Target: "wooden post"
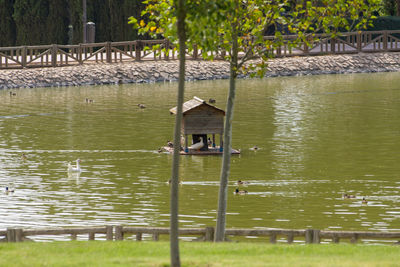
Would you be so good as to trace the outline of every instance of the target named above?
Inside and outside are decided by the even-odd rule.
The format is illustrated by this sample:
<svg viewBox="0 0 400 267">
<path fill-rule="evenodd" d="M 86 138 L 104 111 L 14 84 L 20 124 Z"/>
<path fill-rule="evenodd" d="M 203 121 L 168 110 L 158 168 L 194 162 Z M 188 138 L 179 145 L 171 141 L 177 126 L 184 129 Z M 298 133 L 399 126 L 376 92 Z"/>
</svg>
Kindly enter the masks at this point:
<svg viewBox="0 0 400 267">
<path fill-rule="evenodd" d="M 220 134 L 220 150 L 219 148 L 220 152 L 223 152 L 223 134 Z"/>
<path fill-rule="evenodd" d="M 23 68 L 26 68 L 27 64 L 27 48 L 28 47 L 24 46 L 22 48 L 21 63 Z"/>
<path fill-rule="evenodd" d="M 193 44 L 193 59 L 195 59 L 195 61 L 198 57 L 198 51 L 196 43 L 194 46 Z"/>
<path fill-rule="evenodd" d="M 207 241 L 212 242 L 214 239 L 214 227 L 206 227 L 205 230 L 205 237 L 204 241 Z"/>
<path fill-rule="evenodd" d="M 16 242 L 15 237 L 15 229 L 9 228 L 7 228 L 6 232 L 6 236 L 7 242 Z"/>
<path fill-rule="evenodd" d="M 336 41 L 333 37 L 331 40 L 331 53 L 335 53 L 336 49 Z"/>
<path fill-rule="evenodd" d="M 384 51 L 388 51 L 388 32 L 389 31 L 385 30 L 383 32 L 383 49 Z"/>
<path fill-rule="evenodd" d="M 362 37 L 361 32 L 358 32 L 356 36 L 357 47 L 357 51 L 360 52 L 361 52 L 362 48 Z"/>
<path fill-rule="evenodd" d="M 78 53 L 78 60 L 80 65 L 84 64 L 83 63 L 83 54 L 82 56 L 83 51 L 82 44 L 79 44 Z"/>
<path fill-rule="evenodd" d="M 215 138 L 215 134 L 213 134 L 212 137 L 213 138 L 212 141 L 212 147 L 215 148 L 216 146 Z"/>
<path fill-rule="evenodd" d="M 188 136 L 186 133 L 185 138 L 185 152 L 188 153 L 189 152 L 188 145 Z"/>
<path fill-rule="evenodd" d="M 23 240 L 23 230 L 21 229 L 15 229 L 15 242 L 22 242 Z"/>
<path fill-rule="evenodd" d="M 53 44 L 51 48 L 51 63 L 52 67 L 56 67 L 57 65 L 57 51 L 58 49 L 57 44 Z"/>
<path fill-rule="evenodd" d="M 113 226 L 106 226 L 106 240 L 111 241 L 113 240 Z"/>
<path fill-rule="evenodd" d="M 320 243 L 320 230 L 313 230 L 313 243 L 318 244 Z"/>
<path fill-rule="evenodd" d="M 88 234 L 88 240 L 90 241 L 95 240 L 95 233 L 91 232 Z"/>
<path fill-rule="evenodd" d="M 313 241 L 313 234 L 314 230 L 312 229 L 306 229 L 305 234 L 305 240 L 306 244 L 311 244 Z"/>
<path fill-rule="evenodd" d="M 72 235 L 71 233 L 71 240 L 73 241 L 77 240 L 77 234 L 73 233 Z"/>
<path fill-rule="evenodd" d="M 115 240 L 123 240 L 124 236 L 123 235 L 123 226 L 115 226 Z"/>
<path fill-rule="evenodd" d="M 142 241 L 142 233 L 136 233 L 136 241 Z"/>
<path fill-rule="evenodd" d="M 155 232 L 154 232 L 152 236 L 152 240 L 154 241 L 158 241 L 159 239 L 159 233 Z"/>
<path fill-rule="evenodd" d="M 164 47 L 165 49 L 164 58 L 165 60 L 169 60 L 170 44 L 169 40 L 167 39 L 165 39 Z"/>
<path fill-rule="evenodd" d="M 108 63 L 112 63 L 112 53 L 111 42 L 107 42 L 105 47 L 106 49 L 106 62 Z"/>
<path fill-rule="evenodd" d="M 350 240 L 350 241 L 352 244 L 356 244 L 358 240 L 358 234 L 354 233 Z"/>
<path fill-rule="evenodd" d="M 270 243 L 272 244 L 276 244 L 276 234 L 275 233 L 271 233 L 270 238 Z"/>
<path fill-rule="evenodd" d="M 141 52 L 142 46 L 141 48 L 142 44 L 141 46 L 142 42 L 139 40 L 137 40 L 135 44 L 135 59 L 136 61 L 140 61 L 141 59 Z"/>
<path fill-rule="evenodd" d="M 333 234 L 332 242 L 335 243 L 339 243 L 340 239 L 338 235 L 337 234 Z"/>
<path fill-rule="evenodd" d="M 287 240 L 288 244 L 292 244 L 294 240 L 294 236 L 293 232 L 289 233 L 287 236 Z"/>
</svg>

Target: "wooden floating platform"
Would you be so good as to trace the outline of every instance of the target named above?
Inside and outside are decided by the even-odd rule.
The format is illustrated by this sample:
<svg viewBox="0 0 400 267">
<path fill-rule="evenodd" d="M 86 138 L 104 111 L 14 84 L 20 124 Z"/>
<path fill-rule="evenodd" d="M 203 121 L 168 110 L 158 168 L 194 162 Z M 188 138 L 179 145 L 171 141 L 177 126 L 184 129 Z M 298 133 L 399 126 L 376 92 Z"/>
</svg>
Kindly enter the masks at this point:
<svg viewBox="0 0 400 267">
<path fill-rule="evenodd" d="M 188 152 L 182 151 L 180 151 L 180 154 L 183 155 L 222 155 L 223 153 L 220 149 L 219 147 L 208 147 L 208 150 L 202 151 L 188 149 L 190 150 Z M 166 146 L 162 148 L 169 153 L 173 153 L 174 151 L 174 149 L 170 147 Z M 240 154 L 240 150 L 237 150 L 232 148 L 231 153 L 232 154 Z"/>
</svg>

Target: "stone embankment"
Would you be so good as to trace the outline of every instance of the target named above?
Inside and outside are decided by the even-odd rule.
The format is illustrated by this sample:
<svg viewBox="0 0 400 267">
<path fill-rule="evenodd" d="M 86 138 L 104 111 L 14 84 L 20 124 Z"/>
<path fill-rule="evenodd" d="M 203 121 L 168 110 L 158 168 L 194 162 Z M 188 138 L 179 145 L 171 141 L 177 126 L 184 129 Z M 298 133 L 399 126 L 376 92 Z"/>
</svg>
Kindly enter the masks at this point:
<svg viewBox="0 0 400 267">
<path fill-rule="evenodd" d="M 0 89 L 71 86 L 112 84 L 178 81 L 178 60 L 169 61 L 148 61 L 125 63 L 103 64 L 90 64 L 75 66 L 53 68 L 0 70 Z M 267 77 L 284 76 L 330 74 L 400 71 L 400 53 L 377 53 L 371 54 L 362 53 L 358 54 L 316 56 L 310 57 L 291 57 L 274 59 L 269 61 L 269 70 L 266 74 Z M 192 61 L 188 60 L 186 70 L 186 80 L 202 80 L 225 79 L 229 78 L 229 63 L 221 61 Z"/>
</svg>

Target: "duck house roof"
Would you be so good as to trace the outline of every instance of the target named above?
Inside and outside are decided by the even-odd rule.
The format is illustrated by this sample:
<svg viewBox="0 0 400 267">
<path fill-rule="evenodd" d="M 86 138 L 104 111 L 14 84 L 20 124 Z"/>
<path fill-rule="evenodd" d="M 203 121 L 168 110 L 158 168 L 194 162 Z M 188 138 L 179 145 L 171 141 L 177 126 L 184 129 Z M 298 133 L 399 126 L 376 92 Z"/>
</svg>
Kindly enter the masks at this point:
<svg viewBox="0 0 400 267">
<path fill-rule="evenodd" d="M 183 103 L 183 114 L 187 113 L 192 110 L 196 109 L 199 107 L 204 106 L 201 108 L 206 109 L 213 110 L 214 112 L 221 113 L 224 115 L 225 115 L 225 111 L 216 107 L 215 106 L 208 103 L 206 101 L 194 96 L 193 99 L 190 100 Z M 170 109 L 170 113 L 176 115 L 177 113 L 177 107 L 175 107 Z"/>
</svg>

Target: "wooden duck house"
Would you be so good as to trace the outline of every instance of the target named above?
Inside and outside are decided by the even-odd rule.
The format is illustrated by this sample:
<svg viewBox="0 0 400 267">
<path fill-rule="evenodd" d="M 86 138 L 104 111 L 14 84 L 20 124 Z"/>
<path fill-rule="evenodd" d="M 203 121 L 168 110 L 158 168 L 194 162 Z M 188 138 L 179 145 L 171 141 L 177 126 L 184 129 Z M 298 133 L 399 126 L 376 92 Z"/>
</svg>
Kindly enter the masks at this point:
<svg viewBox="0 0 400 267">
<path fill-rule="evenodd" d="M 181 154 L 186 155 L 192 155 L 196 154 L 201 155 L 222 154 L 223 148 L 223 143 L 224 121 L 225 111 L 214 106 L 195 96 L 194 98 L 188 101 L 183 104 L 183 115 L 181 133 L 182 137 L 181 144 Z M 175 107 L 170 109 L 170 113 L 176 115 L 177 108 Z M 232 149 L 232 154 L 238 154 L 241 153 L 237 150 Z M 219 135 L 219 145 L 216 144 L 216 135 Z M 165 147 L 166 150 L 173 152 L 173 148 L 169 147 Z"/>
</svg>

